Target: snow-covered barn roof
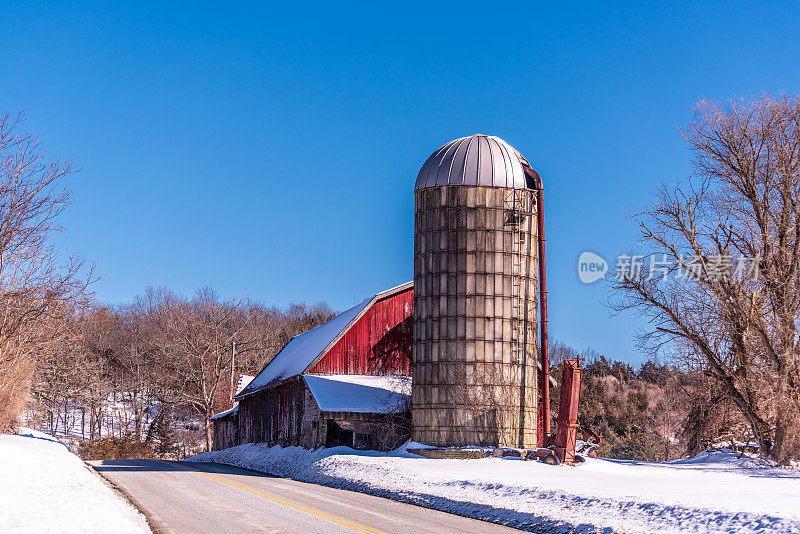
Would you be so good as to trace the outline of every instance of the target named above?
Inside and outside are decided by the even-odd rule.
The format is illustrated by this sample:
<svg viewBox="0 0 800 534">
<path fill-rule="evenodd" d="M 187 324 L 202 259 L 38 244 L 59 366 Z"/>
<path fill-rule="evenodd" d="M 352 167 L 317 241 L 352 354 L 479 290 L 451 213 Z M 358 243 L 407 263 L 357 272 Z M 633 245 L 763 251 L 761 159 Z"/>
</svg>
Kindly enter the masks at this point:
<svg viewBox="0 0 800 534">
<path fill-rule="evenodd" d="M 330 412 L 370 413 L 383 414 L 400 413 L 410 408 L 411 377 L 405 376 L 330 375 L 304 375 L 303 378 L 320 411 Z"/>
<path fill-rule="evenodd" d="M 328 352 L 335 344 L 358 320 L 376 301 L 413 287 L 412 281 L 379 293 L 336 316 L 330 321 L 306 332 L 293 337 L 281 350 L 243 390 L 237 394 L 235 398 L 241 398 L 255 393 L 266 388 L 274 386 L 289 379 L 303 374 Z"/>
<path fill-rule="evenodd" d="M 236 402 L 233 407 L 229 409 L 218 413 L 213 415 L 208 419 L 212 420 L 216 420 L 221 419 L 230 415 L 238 412 L 239 409 L 238 402 Z"/>
</svg>

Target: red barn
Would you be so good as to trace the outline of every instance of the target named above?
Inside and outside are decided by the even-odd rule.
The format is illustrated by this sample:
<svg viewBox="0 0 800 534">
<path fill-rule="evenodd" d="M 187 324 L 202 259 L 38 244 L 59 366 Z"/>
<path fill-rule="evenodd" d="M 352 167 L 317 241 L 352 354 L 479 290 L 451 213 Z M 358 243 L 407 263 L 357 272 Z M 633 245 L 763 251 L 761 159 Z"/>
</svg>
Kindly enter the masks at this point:
<svg viewBox="0 0 800 534">
<path fill-rule="evenodd" d="M 215 431 L 236 424 L 236 443 L 260 442 L 285 446 L 296 445 L 312 448 L 341 445 L 364 449 L 390 450 L 410 437 L 410 408 L 413 314 L 413 281 L 378 294 L 342 313 L 327 323 L 292 338 L 247 386 L 237 394 L 238 413 L 215 419 Z M 233 445 L 229 440 L 215 440 L 215 448 Z"/>
</svg>

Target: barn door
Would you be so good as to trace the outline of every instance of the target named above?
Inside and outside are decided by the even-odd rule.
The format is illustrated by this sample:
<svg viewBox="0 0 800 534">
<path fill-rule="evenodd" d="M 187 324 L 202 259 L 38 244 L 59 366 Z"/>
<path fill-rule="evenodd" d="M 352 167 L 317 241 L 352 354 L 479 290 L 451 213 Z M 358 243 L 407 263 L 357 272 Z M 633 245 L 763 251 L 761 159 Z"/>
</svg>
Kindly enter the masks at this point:
<svg viewBox="0 0 800 534">
<path fill-rule="evenodd" d="M 343 428 L 333 419 L 327 419 L 327 430 L 325 446 L 328 447 L 342 446 L 353 447 L 354 443 L 353 441 L 354 435 L 353 430 L 347 430 Z"/>
</svg>

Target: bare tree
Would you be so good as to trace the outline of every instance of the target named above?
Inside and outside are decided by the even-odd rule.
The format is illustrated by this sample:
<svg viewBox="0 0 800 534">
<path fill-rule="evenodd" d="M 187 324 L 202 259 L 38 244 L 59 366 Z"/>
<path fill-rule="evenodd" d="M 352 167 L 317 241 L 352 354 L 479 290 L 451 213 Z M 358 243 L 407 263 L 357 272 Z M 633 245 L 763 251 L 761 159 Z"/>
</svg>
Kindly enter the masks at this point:
<svg viewBox="0 0 800 534">
<path fill-rule="evenodd" d="M 243 328 L 249 323 L 244 301 L 237 299 L 222 300 L 212 289 L 204 289 L 197 292 L 193 298 L 185 300 L 173 294 L 165 294 L 159 311 L 158 320 L 161 331 L 159 338 L 162 345 L 159 349 L 166 378 L 174 392 L 190 404 L 204 420 L 206 448 L 211 449 L 211 417 L 220 404 L 229 398 L 229 381 L 233 342 L 237 341 Z"/>
<path fill-rule="evenodd" d="M 89 277 L 79 277 L 83 266 L 81 260 L 61 255 L 52 240 L 54 234 L 62 230 L 56 219 L 70 203 L 70 196 L 66 186 L 66 178 L 73 170 L 72 166 L 48 157 L 38 138 L 21 131 L 24 114 L 0 116 L 0 407 L 0 428 L 9 425 L 18 415 L 30 384 L 38 350 L 34 344 L 44 340 L 37 331 L 37 324 L 73 309 L 73 305 L 86 295 Z"/>
<path fill-rule="evenodd" d="M 39 361 L 33 391 L 33 401 L 26 415 L 28 423 L 70 439 L 95 440 L 102 437 L 127 447 L 125 451 L 141 451 L 140 445 L 147 444 L 159 455 L 180 456 L 197 452 L 199 441 L 210 440 L 209 415 L 230 407 L 233 377 L 239 372 L 256 372 L 276 354 L 289 338 L 329 319 L 332 313 L 326 305 L 292 305 L 284 310 L 239 299 L 222 299 L 210 289 L 199 290 L 192 298 L 185 298 L 165 288 L 149 288 L 129 305 L 84 307 L 57 314 L 58 320 L 42 319 L 30 334 L 36 334 L 39 344 L 29 346 L 40 352 L 24 361 Z M 82 451 L 93 455 L 92 444 L 84 445 Z M 236 358 L 232 358 L 234 341 L 236 345 Z"/>
<path fill-rule="evenodd" d="M 559 370 L 563 361 L 566 359 L 577 358 L 580 356 L 578 351 L 567 345 L 562 340 L 555 338 L 550 338 L 548 353 L 551 372 Z"/>
<path fill-rule="evenodd" d="M 621 297 L 617 309 L 635 308 L 648 317 L 654 327 L 642 340 L 651 344 L 667 344 L 687 362 L 706 373 L 724 396 L 743 414 L 762 450 L 784 464 L 800 456 L 800 376 L 798 372 L 798 315 L 800 311 L 800 97 L 765 97 L 755 100 L 735 100 L 726 108 L 702 101 L 684 135 L 692 151 L 695 172 L 687 184 L 674 187 L 661 186 L 653 204 L 636 216 L 645 242 L 651 246 L 653 255 L 644 260 L 641 272 L 628 271 L 615 286 Z"/>
</svg>

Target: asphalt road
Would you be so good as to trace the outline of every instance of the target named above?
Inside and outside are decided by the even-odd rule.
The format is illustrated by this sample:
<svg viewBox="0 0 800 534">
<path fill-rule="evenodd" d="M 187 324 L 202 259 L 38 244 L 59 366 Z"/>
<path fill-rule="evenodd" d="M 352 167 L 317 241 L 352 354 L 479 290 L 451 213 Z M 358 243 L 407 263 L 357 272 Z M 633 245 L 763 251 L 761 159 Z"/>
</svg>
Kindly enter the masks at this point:
<svg viewBox="0 0 800 534">
<path fill-rule="evenodd" d="M 93 467 L 122 491 L 145 513 L 155 530 L 160 533 L 223 533 L 227 532 L 312 533 L 347 533 L 358 532 L 366 534 L 423 533 L 486 533 L 519 532 L 514 529 L 369 495 L 284 479 L 220 464 L 143 460 L 89 462 Z"/>
</svg>

